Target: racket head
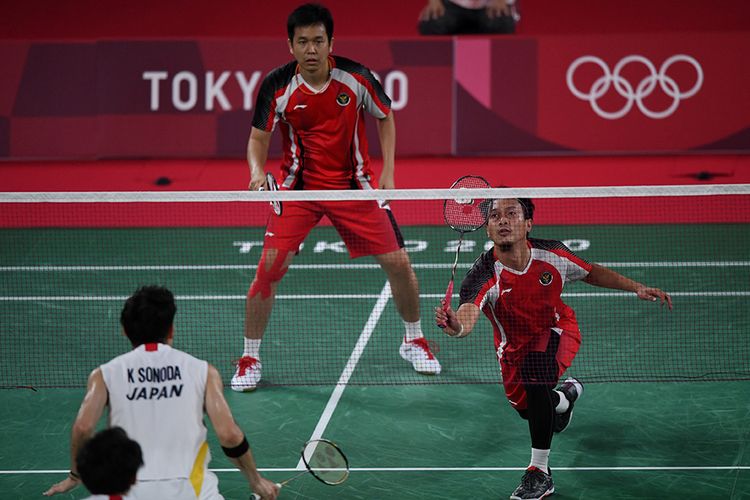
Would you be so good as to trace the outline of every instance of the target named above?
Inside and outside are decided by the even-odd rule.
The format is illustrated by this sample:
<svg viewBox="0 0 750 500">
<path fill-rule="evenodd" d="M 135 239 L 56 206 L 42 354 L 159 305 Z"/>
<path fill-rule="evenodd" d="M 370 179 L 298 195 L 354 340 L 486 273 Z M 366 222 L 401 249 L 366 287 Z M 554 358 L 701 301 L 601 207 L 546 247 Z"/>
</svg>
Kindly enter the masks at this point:
<svg viewBox="0 0 750 500">
<path fill-rule="evenodd" d="M 327 485 L 337 485 L 342 483 L 349 477 L 349 466 L 348 459 L 338 445 L 326 439 L 315 439 L 306 442 L 303 446 L 301 453 L 302 460 L 309 472 L 317 479 Z"/>
<path fill-rule="evenodd" d="M 453 197 L 444 200 L 444 205 L 443 210 L 445 223 L 454 230 L 462 233 L 475 231 L 482 227 L 487 223 L 489 212 L 488 208 L 491 200 L 482 198 L 482 199 L 461 198 L 460 192 Z M 482 177 L 473 175 L 467 175 L 458 179 L 450 188 L 451 190 L 472 189 L 487 189 L 491 187 L 489 183 Z"/>
<path fill-rule="evenodd" d="M 266 181 L 269 191 L 278 191 L 279 188 L 274 176 L 270 172 L 266 174 Z M 282 214 L 282 206 L 281 201 L 275 200 L 270 202 L 273 210 L 276 215 L 279 216 Z"/>
</svg>

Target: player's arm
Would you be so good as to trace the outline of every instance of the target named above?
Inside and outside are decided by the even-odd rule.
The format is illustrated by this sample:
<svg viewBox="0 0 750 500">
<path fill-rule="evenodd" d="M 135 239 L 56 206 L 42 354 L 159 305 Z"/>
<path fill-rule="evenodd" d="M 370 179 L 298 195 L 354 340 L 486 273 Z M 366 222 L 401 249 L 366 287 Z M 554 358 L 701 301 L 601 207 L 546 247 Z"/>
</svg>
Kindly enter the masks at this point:
<svg viewBox="0 0 750 500">
<path fill-rule="evenodd" d="M 223 384 L 220 376 L 216 368 L 209 364 L 208 371 L 205 401 L 205 410 L 215 430 L 219 442 L 230 461 L 239 469 L 249 482 L 253 491 L 263 499 L 275 499 L 278 494 L 278 487 L 272 482 L 262 477 L 259 473 L 251 450 L 244 434 L 235 421 L 223 393 Z"/>
<path fill-rule="evenodd" d="M 473 329 L 480 316 L 481 311 L 474 303 L 465 303 L 460 305 L 459 309 L 455 311 L 443 300 L 439 306 L 435 308 L 435 317 L 437 325 L 446 325 L 443 331 L 450 336 L 455 337 L 463 337 L 468 335 Z"/>
<path fill-rule="evenodd" d="M 588 275 L 582 280 L 587 283 L 596 286 L 613 289 L 617 289 L 635 293 L 639 299 L 644 300 L 655 301 L 659 300 L 662 304 L 666 303 L 671 310 L 672 304 L 671 296 L 667 293 L 657 288 L 649 287 L 624 276 L 610 269 L 600 265 L 592 264 L 592 268 Z"/>
<path fill-rule="evenodd" d="M 395 183 L 394 177 L 395 171 L 395 148 L 396 136 L 395 121 L 392 109 L 383 119 L 377 120 L 377 126 L 383 161 L 383 166 L 379 181 L 379 189 L 395 189 Z"/>
<path fill-rule="evenodd" d="M 261 187 L 268 188 L 265 186 L 266 180 L 264 167 L 267 160 L 270 144 L 272 132 L 267 131 L 252 127 L 247 147 L 247 159 L 250 170 L 251 178 L 249 186 L 249 190 L 259 190 Z"/>
<path fill-rule="evenodd" d="M 77 472 L 76 457 L 79 449 L 94 433 L 96 426 L 102 415 L 108 399 L 108 392 L 100 368 L 96 368 L 90 375 L 87 384 L 87 390 L 73 425 L 71 435 L 71 465 L 69 477 L 55 484 L 42 494 L 46 496 L 50 496 L 68 491 L 76 487 L 81 482 Z"/>
</svg>

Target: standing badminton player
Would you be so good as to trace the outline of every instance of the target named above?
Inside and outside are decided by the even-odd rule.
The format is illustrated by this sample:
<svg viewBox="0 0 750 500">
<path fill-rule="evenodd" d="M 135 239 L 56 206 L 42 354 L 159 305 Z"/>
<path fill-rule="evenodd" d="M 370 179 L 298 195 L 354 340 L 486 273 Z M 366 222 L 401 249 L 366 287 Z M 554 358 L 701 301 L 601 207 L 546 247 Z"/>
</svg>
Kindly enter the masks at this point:
<svg viewBox="0 0 750 500">
<path fill-rule="evenodd" d="M 394 188 L 395 124 L 390 100 L 368 68 L 346 58 L 333 55 L 333 19 L 329 10 L 318 4 L 305 4 L 293 11 L 288 18 L 288 46 L 294 60 L 274 70 L 267 75 L 259 91 L 247 151 L 251 177 L 249 190 L 268 189 L 264 170 L 272 132 L 278 124 L 282 136 L 283 156 L 278 181 L 280 190 L 325 190 L 372 189 L 372 172 L 368 155 L 364 116 L 365 111 L 376 118 L 378 133 L 383 159 L 383 168 L 377 187 L 385 190 Z M 432 353 L 421 331 L 418 283 L 396 222 L 388 207 L 380 206 L 374 199 L 343 202 L 284 202 L 281 214 L 270 214 L 261 256 L 254 279 L 247 294 L 243 353 L 231 382 L 232 390 L 245 392 L 254 390 L 261 378 L 260 346 L 273 306 L 276 289 L 304 239 L 323 216 L 327 216 L 339 232 L 352 258 L 372 255 L 386 273 L 397 309 L 404 323 L 405 333 L 398 352 L 419 373 L 438 375 L 442 367 Z"/>
<path fill-rule="evenodd" d="M 581 336 L 574 311 L 560 300 L 564 282 L 581 280 L 592 285 L 633 292 L 639 299 L 660 302 L 672 308 L 671 296 L 659 289 L 648 287 L 600 265 L 589 263 L 574 254 L 560 241 L 535 239 L 528 236 L 532 228 L 534 205 L 529 198 L 494 200 L 490 208 L 487 229 L 488 238 L 494 243 L 493 248 L 481 254 L 462 282 L 459 308 L 455 312 L 445 300 L 435 310 L 437 325 L 445 325 L 444 332 L 451 336 L 464 337 L 471 332 L 482 311 L 493 325 L 495 347 L 499 361 L 507 399 L 520 416 L 528 421 L 531 439 L 531 460 L 520 484 L 509 498 L 517 500 L 540 499 L 555 492 L 548 462 L 553 433 L 563 431 L 570 422 L 574 403 L 583 393 L 583 385 L 574 378 L 569 378 L 555 391 L 556 382 L 570 366 L 580 346 Z"/>
</svg>

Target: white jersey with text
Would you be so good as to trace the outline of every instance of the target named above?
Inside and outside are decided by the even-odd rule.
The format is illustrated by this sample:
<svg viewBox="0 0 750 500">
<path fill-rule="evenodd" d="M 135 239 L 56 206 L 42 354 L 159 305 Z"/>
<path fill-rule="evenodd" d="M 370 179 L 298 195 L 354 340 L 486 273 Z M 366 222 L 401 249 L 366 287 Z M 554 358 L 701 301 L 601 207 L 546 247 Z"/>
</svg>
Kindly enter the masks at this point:
<svg viewBox="0 0 750 500">
<path fill-rule="evenodd" d="M 200 485 L 207 472 L 210 453 L 206 439 L 207 430 L 203 422 L 208 363 L 165 344 L 152 343 L 139 346 L 101 366 L 102 374 L 109 393 L 109 426 L 121 426 L 130 437 L 139 443 L 142 449 L 144 465 L 138 472 L 138 481 L 187 478 L 200 490 Z"/>
</svg>

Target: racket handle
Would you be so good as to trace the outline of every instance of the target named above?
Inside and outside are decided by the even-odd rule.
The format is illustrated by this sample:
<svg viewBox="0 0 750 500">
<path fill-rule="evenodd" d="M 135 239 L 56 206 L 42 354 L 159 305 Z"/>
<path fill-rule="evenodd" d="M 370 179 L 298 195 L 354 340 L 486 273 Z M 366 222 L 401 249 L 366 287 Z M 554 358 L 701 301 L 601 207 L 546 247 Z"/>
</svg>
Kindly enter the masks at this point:
<svg viewBox="0 0 750 500">
<path fill-rule="evenodd" d="M 454 285 L 454 281 L 452 280 L 451 280 L 447 288 L 445 297 L 442 305 L 445 307 L 445 306 L 449 306 L 451 303 L 453 292 Z M 447 327 L 447 323 L 442 323 L 444 324 L 438 324 L 437 326 L 443 329 Z"/>
<path fill-rule="evenodd" d="M 455 281 L 451 280 L 446 291 L 445 297 L 444 301 L 445 305 L 450 305 L 451 303 L 454 287 L 454 282 Z"/>
<path fill-rule="evenodd" d="M 258 494 L 254 493 L 253 494 L 252 496 L 253 500 L 261 500 L 261 498 Z M 280 489 L 281 489 L 283 485 L 280 483 L 276 483 L 276 486 Z"/>
</svg>

